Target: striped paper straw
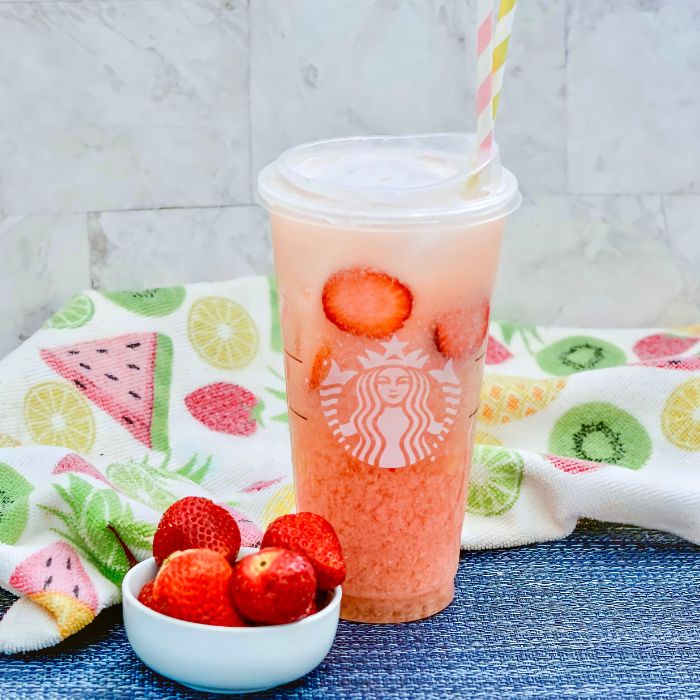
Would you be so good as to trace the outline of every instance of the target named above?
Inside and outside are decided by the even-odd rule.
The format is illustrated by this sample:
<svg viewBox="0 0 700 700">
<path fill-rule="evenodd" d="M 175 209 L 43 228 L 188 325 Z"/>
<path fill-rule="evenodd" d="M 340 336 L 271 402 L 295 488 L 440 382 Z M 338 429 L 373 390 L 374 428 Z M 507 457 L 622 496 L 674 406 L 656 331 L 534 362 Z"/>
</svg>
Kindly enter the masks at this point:
<svg viewBox="0 0 700 700">
<path fill-rule="evenodd" d="M 493 142 L 493 112 L 492 108 L 493 86 L 492 54 L 493 50 L 493 0 L 478 0 L 477 15 L 477 85 L 476 89 L 477 145 L 476 154 L 477 162 L 482 162 L 490 152 Z"/>
<path fill-rule="evenodd" d="M 498 18 L 495 31 L 493 54 L 493 89 L 492 108 L 493 120 L 495 121 L 499 105 L 501 91 L 505 70 L 505 66 L 516 8 L 517 0 L 501 0 L 498 13 Z"/>
</svg>

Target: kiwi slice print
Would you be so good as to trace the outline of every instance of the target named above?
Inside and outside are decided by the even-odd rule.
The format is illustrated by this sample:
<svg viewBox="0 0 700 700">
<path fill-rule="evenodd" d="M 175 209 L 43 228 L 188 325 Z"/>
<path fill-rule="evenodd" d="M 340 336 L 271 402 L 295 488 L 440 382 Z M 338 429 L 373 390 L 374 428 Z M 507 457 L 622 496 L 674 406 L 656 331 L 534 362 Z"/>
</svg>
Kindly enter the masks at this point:
<svg viewBox="0 0 700 700">
<path fill-rule="evenodd" d="M 101 292 L 104 296 L 116 304 L 128 310 L 141 315 L 151 317 L 161 317 L 172 313 L 180 307 L 185 297 L 185 289 L 181 286 L 133 291 Z"/>
<path fill-rule="evenodd" d="M 625 364 L 626 360 L 626 355 L 620 348 L 606 341 L 588 336 L 570 336 L 545 347 L 538 352 L 535 357 L 540 367 L 548 373 L 558 376 L 563 376 L 586 370 L 607 368 Z"/>
<path fill-rule="evenodd" d="M 591 402 L 574 407 L 562 416 L 555 425 L 550 435 L 549 444 L 549 453 L 571 457 L 590 462 L 609 463 L 635 470 L 641 468 L 648 460 L 652 451 L 652 443 L 646 430 L 631 414 L 611 404 L 606 403 Z"/>
</svg>

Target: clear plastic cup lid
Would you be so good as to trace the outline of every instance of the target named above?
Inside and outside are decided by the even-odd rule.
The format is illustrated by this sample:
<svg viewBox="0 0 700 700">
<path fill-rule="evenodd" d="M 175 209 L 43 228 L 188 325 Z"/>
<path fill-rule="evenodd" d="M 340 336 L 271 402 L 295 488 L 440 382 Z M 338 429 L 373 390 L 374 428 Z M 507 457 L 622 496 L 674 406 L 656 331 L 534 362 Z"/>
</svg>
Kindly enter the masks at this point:
<svg viewBox="0 0 700 700">
<path fill-rule="evenodd" d="M 337 139 L 306 144 L 288 150 L 261 172 L 258 179 L 259 196 L 267 208 L 297 217 L 364 224 L 385 224 L 469 221 L 480 222 L 502 217 L 516 209 L 521 202 L 516 177 L 501 165 L 498 147 L 494 145 L 490 159 L 474 167 L 475 135 L 445 133 L 407 136 L 375 136 Z"/>
</svg>

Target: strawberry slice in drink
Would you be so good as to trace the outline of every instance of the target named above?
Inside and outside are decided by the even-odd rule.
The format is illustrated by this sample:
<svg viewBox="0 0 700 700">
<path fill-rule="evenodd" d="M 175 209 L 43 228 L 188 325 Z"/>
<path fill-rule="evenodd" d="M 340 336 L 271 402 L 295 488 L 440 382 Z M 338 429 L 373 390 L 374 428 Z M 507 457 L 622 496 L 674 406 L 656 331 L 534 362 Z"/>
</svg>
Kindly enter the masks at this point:
<svg viewBox="0 0 700 700">
<path fill-rule="evenodd" d="M 434 331 L 434 340 L 437 350 L 445 357 L 456 360 L 461 360 L 473 355 L 482 348 L 484 340 L 487 336 L 490 309 L 487 301 L 480 304 L 474 304 L 448 312 L 438 319 Z"/>
<path fill-rule="evenodd" d="M 348 268 L 340 271 L 331 276 L 325 283 L 322 294 L 322 302 L 325 314 L 329 321 L 342 330 L 355 335 L 378 339 L 386 338 L 401 328 L 412 312 L 413 298 L 411 291 L 399 280 L 385 273 L 365 268 Z"/>
<path fill-rule="evenodd" d="M 315 355 L 308 381 L 308 388 L 311 390 L 318 388 L 323 382 L 327 376 L 330 369 L 332 352 L 328 345 L 324 344 L 320 346 Z"/>
</svg>

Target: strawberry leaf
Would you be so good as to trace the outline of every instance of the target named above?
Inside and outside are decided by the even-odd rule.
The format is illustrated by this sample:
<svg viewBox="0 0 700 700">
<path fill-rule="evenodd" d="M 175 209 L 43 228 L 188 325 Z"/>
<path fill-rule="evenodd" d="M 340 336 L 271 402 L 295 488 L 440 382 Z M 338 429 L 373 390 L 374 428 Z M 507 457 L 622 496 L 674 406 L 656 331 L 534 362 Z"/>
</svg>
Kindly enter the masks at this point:
<svg viewBox="0 0 700 700">
<path fill-rule="evenodd" d="M 262 416 L 262 414 L 265 408 L 265 402 L 261 399 L 257 399 L 257 402 L 251 411 L 250 415 L 252 419 L 262 427 L 264 428 L 265 426 Z"/>
</svg>

